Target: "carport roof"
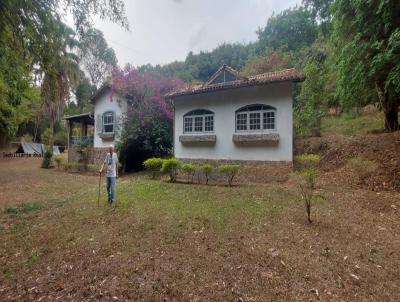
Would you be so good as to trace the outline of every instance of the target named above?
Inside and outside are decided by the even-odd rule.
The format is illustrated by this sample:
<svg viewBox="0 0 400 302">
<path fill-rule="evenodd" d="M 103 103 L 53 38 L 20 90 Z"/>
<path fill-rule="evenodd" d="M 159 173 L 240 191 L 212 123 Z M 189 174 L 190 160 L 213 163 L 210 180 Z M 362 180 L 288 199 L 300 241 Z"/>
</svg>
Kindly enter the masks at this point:
<svg viewBox="0 0 400 302">
<path fill-rule="evenodd" d="M 66 116 L 62 119 L 72 122 L 79 123 L 83 122 L 90 125 L 94 125 L 94 119 L 92 111 L 87 113 L 78 114 L 76 115 Z"/>
</svg>

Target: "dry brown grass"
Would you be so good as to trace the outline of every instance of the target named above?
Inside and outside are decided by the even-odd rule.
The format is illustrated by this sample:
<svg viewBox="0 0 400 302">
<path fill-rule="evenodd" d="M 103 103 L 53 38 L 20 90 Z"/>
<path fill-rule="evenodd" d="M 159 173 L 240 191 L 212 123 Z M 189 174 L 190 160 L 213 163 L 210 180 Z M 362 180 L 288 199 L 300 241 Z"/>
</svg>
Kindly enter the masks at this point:
<svg viewBox="0 0 400 302">
<path fill-rule="evenodd" d="M 302 203 L 297 203 L 294 188 L 286 185 L 225 187 L 176 184 L 150 180 L 140 174 L 125 177 L 118 182 L 119 208 L 114 212 L 103 204 L 98 210 L 96 203 L 96 177 L 38 169 L 40 163 L 30 159 L 0 160 L 1 176 L 0 255 L 0 294 L 3 301 L 112 301 L 275 301 L 400 301 L 400 234 L 400 194 L 393 192 L 378 193 L 361 189 L 355 189 L 334 179 L 323 178 L 318 187 L 329 201 L 317 204 L 313 225 L 307 224 Z"/>
</svg>

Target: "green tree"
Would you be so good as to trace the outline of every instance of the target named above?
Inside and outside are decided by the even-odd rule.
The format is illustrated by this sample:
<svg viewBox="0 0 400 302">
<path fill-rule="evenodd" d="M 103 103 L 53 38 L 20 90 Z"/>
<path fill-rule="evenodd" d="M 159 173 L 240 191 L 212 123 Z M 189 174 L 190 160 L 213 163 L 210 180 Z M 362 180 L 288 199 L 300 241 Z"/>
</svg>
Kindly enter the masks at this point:
<svg viewBox="0 0 400 302">
<path fill-rule="evenodd" d="M 44 73 L 41 90 L 44 111 L 48 114 L 50 123 L 49 128 L 51 132 L 49 143 L 49 154 L 53 147 L 53 141 L 52 136 L 56 121 L 60 119 L 64 112 L 64 109 L 69 98 L 71 83 L 77 83 L 79 76 L 79 68 L 77 56 L 72 52 L 77 45 L 77 42 L 74 38 L 74 31 L 70 28 L 61 22 L 55 20 L 51 29 L 51 34 L 48 35 L 49 39 L 42 47 L 42 61 L 41 69 Z"/>
<path fill-rule="evenodd" d="M 64 13 L 69 12 L 73 18 L 77 32 L 82 35 L 90 28 L 93 22 L 93 16 L 98 16 L 102 19 L 116 23 L 127 29 L 130 28 L 125 13 L 125 6 L 123 0 L 17 0 L 2 0 L 0 7 L 0 36 L 2 29 L 8 26 L 11 27 L 15 34 L 22 39 L 29 39 L 31 48 L 46 40 L 46 28 L 53 18 L 57 19 L 61 19 Z"/>
<path fill-rule="evenodd" d="M 302 0 L 303 6 L 311 13 L 311 17 L 315 20 L 320 24 L 319 26 L 323 35 L 325 36 L 329 36 L 331 29 L 332 11 L 331 7 L 335 0 Z"/>
<path fill-rule="evenodd" d="M 76 99 L 76 106 L 71 103 L 68 107 L 68 114 L 76 114 L 90 111 L 92 110 L 92 106 L 89 102 L 91 97 L 95 90 L 95 87 L 91 85 L 90 80 L 85 76 L 83 72 L 82 71 L 79 79 L 79 83 L 75 86 L 74 92 Z M 75 111 L 71 109 L 76 107 Z"/>
<path fill-rule="evenodd" d="M 69 98 L 69 92 L 72 83 L 77 83 L 80 75 L 79 62 L 78 58 L 74 52 L 79 42 L 74 38 L 75 32 L 63 23 L 56 20 L 55 19 L 46 44 L 42 45 L 41 54 L 41 64 L 40 69 L 43 74 L 42 86 L 41 86 L 44 109 L 47 110 L 50 116 L 50 128 L 54 130 L 55 121 L 59 119 Z"/>
<path fill-rule="evenodd" d="M 109 47 L 104 37 L 103 33 L 99 30 L 94 28 L 90 28 L 85 34 L 82 39 L 79 46 L 80 52 L 80 57 L 84 67 L 88 74 L 93 85 L 99 87 L 110 74 L 112 68 L 117 66 L 117 59 L 113 48 Z"/>
<path fill-rule="evenodd" d="M 99 0 L 2 0 L 0 7 L 0 135 L 2 142 L 16 135 L 18 127 L 29 119 L 30 105 L 36 89 L 34 85 L 41 82 L 40 76 L 44 71 L 43 85 L 44 91 L 43 95 L 47 94 L 47 99 L 51 98 L 49 90 L 51 86 L 67 87 L 58 81 L 66 82 L 55 71 L 55 60 L 51 58 L 52 54 L 58 57 L 57 48 L 53 49 L 55 36 L 59 27 L 54 25 L 66 12 L 71 13 L 75 23 L 75 28 L 81 38 L 90 27 L 95 15 L 119 24 L 128 30 L 128 24 L 125 14 L 123 0 L 104 1 Z M 66 92 L 62 88 L 52 94 L 58 99 L 63 99 Z M 39 65 L 41 70 L 36 70 Z M 63 64 L 59 61 L 58 65 Z"/>
<path fill-rule="evenodd" d="M 333 5 L 333 34 L 332 38 L 338 74 L 337 92 L 344 106 L 358 105 L 353 102 L 364 103 L 379 100 L 385 116 L 385 127 L 387 131 L 394 131 L 399 129 L 398 114 L 398 109 L 400 102 L 400 5 L 398 0 L 375 1 L 337 0 Z"/>
<path fill-rule="evenodd" d="M 15 136 L 21 124 L 28 122 L 35 114 L 36 110 L 31 104 L 39 99 L 38 90 L 31 83 L 33 64 L 32 57 L 26 53 L 25 43 L 16 37 L 7 24 L 0 31 L 0 124 L 0 145 L 4 143 Z"/>
<path fill-rule="evenodd" d="M 269 48 L 276 49 L 286 44 L 289 51 L 301 49 L 303 47 L 311 44 L 317 38 L 317 24 L 308 11 L 302 7 L 296 7 L 285 10 L 280 13 L 269 18 L 265 27 L 260 29 L 257 31 L 258 37 L 258 47 L 259 51 Z"/>
<path fill-rule="evenodd" d="M 325 82 L 325 76 L 326 72 L 323 67 L 318 67 L 315 63 L 309 62 L 304 69 L 306 80 L 303 82 L 296 106 L 295 111 L 295 129 L 297 134 L 304 135 L 312 135 L 319 136 L 320 134 L 321 122 L 323 115 L 325 104 L 324 100 Z"/>
</svg>

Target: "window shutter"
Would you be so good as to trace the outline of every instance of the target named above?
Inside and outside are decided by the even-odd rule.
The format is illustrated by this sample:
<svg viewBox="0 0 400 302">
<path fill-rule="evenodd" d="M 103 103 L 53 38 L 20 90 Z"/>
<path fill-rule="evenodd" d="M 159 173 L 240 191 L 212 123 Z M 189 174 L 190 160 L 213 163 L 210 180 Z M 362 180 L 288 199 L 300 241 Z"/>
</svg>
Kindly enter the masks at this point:
<svg viewBox="0 0 400 302">
<path fill-rule="evenodd" d="M 96 129 L 98 133 L 102 133 L 103 123 L 102 119 L 102 115 L 100 114 L 98 114 L 96 120 Z"/>
</svg>

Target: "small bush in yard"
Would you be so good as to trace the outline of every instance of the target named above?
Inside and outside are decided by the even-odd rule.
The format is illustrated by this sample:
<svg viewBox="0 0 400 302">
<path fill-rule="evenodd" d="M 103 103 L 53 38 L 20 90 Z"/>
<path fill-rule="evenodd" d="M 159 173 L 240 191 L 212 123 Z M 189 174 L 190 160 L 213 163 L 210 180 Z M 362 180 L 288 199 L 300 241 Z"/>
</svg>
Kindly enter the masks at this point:
<svg viewBox="0 0 400 302">
<path fill-rule="evenodd" d="M 43 132 L 42 137 L 42 141 L 45 145 L 45 151 L 44 153 L 42 162 L 41 167 L 47 169 L 51 168 L 53 153 L 52 145 L 53 131 L 49 128 L 48 128 Z"/>
<path fill-rule="evenodd" d="M 305 169 L 312 168 L 316 167 L 319 163 L 321 159 L 320 155 L 316 154 L 308 153 L 304 153 L 306 154 L 302 154 L 295 157 L 295 160 L 299 167 L 299 170 Z"/>
<path fill-rule="evenodd" d="M 300 164 L 300 169 L 296 173 L 299 179 L 299 184 L 301 192 L 302 199 L 304 199 L 307 216 L 308 222 L 312 224 L 311 215 L 311 210 L 312 202 L 315 196 L 315 181 L 318 176 L 319 172 L 317 167 L 320 160 L 320 156 L 316 154 L 304 154 L 296 157 L 296 161 Z"/>
<path fill-rule="evenodd" d="M 207 164 L 203 164 L 200 168 L 204 175 L 206 180 L 206 183 L 207 185 L 211 174 L 213 170 L 213 166 L 209 164 L 205 163 Z"/>
<path fill-rule="evenodd" d="M 360 182 L 365 184 L 368 179 L 374 174 L 378 167 L 376 163 L 374 161 L 363 159 L 359 157 L 355 157 L 348 160 L 347 165 L 356 173 L 358 177 Z"/>
<path fill-rule="evenodd" d="M 54 159 L 55 163 L 56 161 L 57 168 L 59 171 L 62 162 L 63 160 L 61 156 L 55 156 Z"/>
<path fill-rule="evenodd" d="M 229 186 L 232 186 L 232 183 L 234 178 L 237 174 L 240 168 L 240 165 L 234 164 L 223 164 L 218 167 L 218 171 L 226 177 Z"/>
<path fill-rule="evenodd" d="M 193 164 L 189 163 L 183 163 L 180 168 L 187 176 L 187 181 L 191 183 L 192 181 L 193 183 L 193 179 L 195 171 L 195 166 Z"/>
<path fill-rule="evenodd" d="M 178 168 L 181 166 L 181 162 L 177 159 L 175 158 L 171 158 L 169 159 L 165 159 L 162 164 L 161 171 L 163 173 L 169 173 L 171 182 L 175 182 L 176 180 Z"/>
<path fill-rule="evenodd" d="M 47 149 L 44 154 L 41 167 L 47 169 L 51 168 L 52 159 L 53 153 L 51 151 L 47 151 Z"/>
<path fill-rule="evenodd" d="M 163 159 L 159 158 L 149 158 L 143 162 L 144 165 L 146 170 L 150 171 L 152 174 L 152 179 L 155 179 L 158 173 L 162 167 L 163 163 Z"/>
</svg>

